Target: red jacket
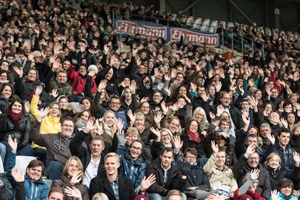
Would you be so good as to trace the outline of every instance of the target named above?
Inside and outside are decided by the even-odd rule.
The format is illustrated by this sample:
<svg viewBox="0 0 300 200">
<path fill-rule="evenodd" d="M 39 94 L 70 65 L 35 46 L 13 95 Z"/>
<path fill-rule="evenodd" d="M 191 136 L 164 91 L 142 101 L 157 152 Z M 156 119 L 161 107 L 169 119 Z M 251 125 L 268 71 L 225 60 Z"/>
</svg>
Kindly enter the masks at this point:
<svg viewBox="0 0 300 200">
<path fill-rule="evenodd" d="M 68 77 L 70 81 L 70 84 L 74 90 L 74 94 L 76 95 L 82 93 L 84 93 L 84 90 L 86 82 L 86 77 L 81 76 L 76 70 L 75 72 L 74 66 L 71 65 L 67 70 Z M 92 93 L 96 93 L 95 92 L 97 88 L 94 78 L 92 78 L 92 86 L 93 84 L 91 91 Z"/>
</svg>

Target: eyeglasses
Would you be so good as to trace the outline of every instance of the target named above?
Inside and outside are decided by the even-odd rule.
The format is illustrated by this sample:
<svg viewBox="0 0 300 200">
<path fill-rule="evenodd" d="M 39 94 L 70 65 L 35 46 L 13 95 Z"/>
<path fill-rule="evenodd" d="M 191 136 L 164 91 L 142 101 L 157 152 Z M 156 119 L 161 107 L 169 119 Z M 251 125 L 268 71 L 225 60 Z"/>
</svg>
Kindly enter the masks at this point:
<svg viewBox="0 0 300 200">
<path fill-rule="evenodd" d="M 75 127 L 72 125 L 68 125 L 64 124 L 62 126 L 71 128 Z"/>
<path fill-rule="evenodd" d="M 168 134 L 163 134 L 165 135 L 161 135 L 161 137 L 170 137 L 170 135 Z"/>
</svg>

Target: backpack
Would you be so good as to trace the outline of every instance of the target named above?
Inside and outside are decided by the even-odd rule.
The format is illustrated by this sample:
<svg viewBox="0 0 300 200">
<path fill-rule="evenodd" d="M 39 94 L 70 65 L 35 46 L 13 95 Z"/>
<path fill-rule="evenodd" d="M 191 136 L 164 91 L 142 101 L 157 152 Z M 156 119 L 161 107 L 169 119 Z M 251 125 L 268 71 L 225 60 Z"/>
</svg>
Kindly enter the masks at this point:
<svg viewBox="0 0 300 200">
<path fill-rule="evenodd" d="M 0 176 L 0 200 L 13 200 L 13 189 L 9 181 L 4 173 L 1 173 Z"/>
</svg>

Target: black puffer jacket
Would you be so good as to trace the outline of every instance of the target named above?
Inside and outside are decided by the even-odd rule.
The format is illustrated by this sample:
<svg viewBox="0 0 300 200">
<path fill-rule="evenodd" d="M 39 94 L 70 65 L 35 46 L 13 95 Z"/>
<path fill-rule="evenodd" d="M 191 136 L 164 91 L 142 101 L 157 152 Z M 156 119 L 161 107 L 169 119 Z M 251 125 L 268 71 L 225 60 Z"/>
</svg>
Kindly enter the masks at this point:
<svg viewBox="0 0 300 200">
<path fill-rule="evenodd" d="M 5 114 L 1 114 L 0 117 L 0 128 L 1 126 L 0 133 L 0 141 L 7 141 L 9 135 L 11 135 L 13 139 L 16 138 L 18 143 L 18 149 L 24 148 L 23 147 L 27 144 L 28 144 L 29 139 L 30 125 L 30 118 L 27 114 L 23 115 L 19 122 L 19 127 L 16 127 L 14 122 Z"/>
<path fill-rule="evenodd" d="M 0 95 L 0 110 L 2 114 L 7 114 L 7 112 L 9 108 L 10 102 L 11 104 L 11 99 L 8 99 L 2 95 Z"/>
</svg>

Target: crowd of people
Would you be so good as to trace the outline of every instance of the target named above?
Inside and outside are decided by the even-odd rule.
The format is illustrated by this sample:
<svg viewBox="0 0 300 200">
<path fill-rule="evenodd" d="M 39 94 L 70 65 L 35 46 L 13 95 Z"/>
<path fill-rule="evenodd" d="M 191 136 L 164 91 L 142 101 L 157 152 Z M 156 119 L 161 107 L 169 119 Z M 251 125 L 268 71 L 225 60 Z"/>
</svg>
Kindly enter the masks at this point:
<svg viewBox="0 0 300 200">
<path fill-rule="evenodd" d="M 300 64 L 299 43 L 291 44 L 291 51 L 282 52 L 282 41 L 291 39 L 273 36 L 266 40 L 265 57 L 261 45 L 259 50 L 250 52 L 240 59 L 222 57 L 215 48 L 191 44 L 182 39 L 166 43 L 161 37 L 154 40 L 149 37 L 142 39 L 138 33 L 122 41 L 118 39 L 112 24 L 118 13 L 131 18 L 131 13 L 142 15 L 152 10 L 145 7 L 137 8 L 131 4 L 118 5 L 87 1 L 81 3 L 82 10 L 75 10 L 70 3 L 63 4 L 60 0 L 36 1 L 2 0 L 0 4 L 1 16 L 0 65 L 0 152 L 7 178 L 13 187 L 15 199 L 61 199 L 62 194 L 69 199 L 114 199 L 118 200 L 141 199 L 159 200 L 164 199 L 270 199 L 274 200 L 285 199 L 292 200 L 297 199 L 300 193 L 300 127 L 299 70 Z M 25 176 L 14 167 L 18 155 L 33 156 L 37 158 L 28 164 Z M 261 28 L 249 27 L 255 36 L 262 35 Z M 42 180 L 43 175 L 52 180 L 51 188 Z M 291 41 L 298 42 L 295 36 Z"/>
</svg>

